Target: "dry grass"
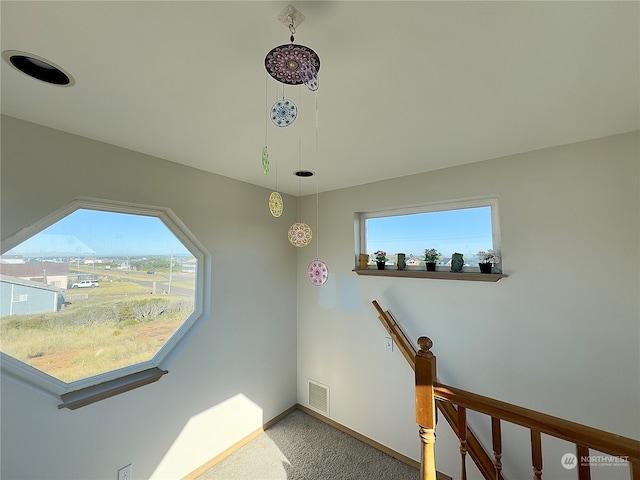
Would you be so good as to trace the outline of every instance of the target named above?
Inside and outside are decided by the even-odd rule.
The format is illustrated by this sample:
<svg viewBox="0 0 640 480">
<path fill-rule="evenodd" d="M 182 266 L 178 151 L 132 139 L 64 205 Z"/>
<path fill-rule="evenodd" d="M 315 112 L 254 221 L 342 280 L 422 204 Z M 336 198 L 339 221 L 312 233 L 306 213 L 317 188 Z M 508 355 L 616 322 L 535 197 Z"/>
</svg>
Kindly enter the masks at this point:
<svg viewBox="0 0 640 480">
<path fill-rule="evenodd" d="M 130 282 L 105 282 L 98 288 L 69 292 L 74 300 L 61 311 L 55 313 L 7 317 L 0 319 L 0 330 L 3 352 L 66 382 L 70 382 L 145 361 L 150 360 L 190 314 L 193 310 L 193 302 L 189 299 L 170 295 L 154 296 L 145 293 L 146 289 Z"/>
</svg>

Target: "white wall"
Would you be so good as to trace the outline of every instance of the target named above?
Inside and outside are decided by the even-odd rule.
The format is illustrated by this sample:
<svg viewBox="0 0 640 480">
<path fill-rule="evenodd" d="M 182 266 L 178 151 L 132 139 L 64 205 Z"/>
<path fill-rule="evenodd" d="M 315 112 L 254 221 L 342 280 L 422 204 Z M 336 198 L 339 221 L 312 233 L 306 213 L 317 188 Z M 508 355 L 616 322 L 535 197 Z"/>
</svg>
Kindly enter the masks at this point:
<svg viewBox="0 0 640 480">
<path fill-rule="evenodd" d="M 306 264 L 315 257 L 315 245 L 298 253 L 298 401 L 306 405 L 308 378 L 331 386 L 331 418 L 417 460 L 419 456 L 417 431 L 414 420 L 412 372 L 398 351 L 385 352 L 384 331 L 370 302 L 376 298 L 385 309 L 390 309 L 413 340 L 425 334 L 433 340 L 441 382 L 633 438 L 640 438 L 639 179 L 638 132 L 405 177 L 322 194 L 319 198 L 319 229 L 315 221 L 315 195 L 302 199 L 302 215 L 320 233 L 320 258 L 326 262 L 332 275 L 326 286 L 315 288 L 305 279 Z M 354 267 L 354 212 L 368 211 L 499 194 L 503 268 L 508 277 L 494 283 L 377 277 L 360 277 L 351 271 Z M 509 479 L 532 478 L 527 431 L 505 440 L 505 473 Z M 565 471 L 560 464 L 561 454 L 574 451 L 574 447 L 544 438 L 546 478 L 575 478 L 575 472 Z M 438 434 L 438 470 L 457 477 L 459 469 L 457 444 L 451 443 L 448 427 L 441 427 Z M 627 470 L 609 466 L 600 477 L 608 479 Z M 486 433 L 489 426 L 472 418 L 480 433 Z"/>
<path fill-rule="evenodd" d="M 301 217 L 314 228 L 320 256 L 330 266 L 331 280 L 319 289 L 306 281 L 306 265 L 316 257 L 316 243 L 297 251 L 284 240 L 288 226 L 296 220 L 295 208 L 286 208 L 283 217 L 275 220 L 267 211 L 267 190 L 114 147 L 2 116 L 1 225 L 3 238 L 80 195 L 170 207 L 212 254 L 211 315 L 188 342 L 159 382 L 75 411 L 58 410 L 55 402 L 2 376 L 1 405 L 2 479 L 113 479 L 118 468 L 132 461 L 134 478 L 181 478 L 297 401 L 305 405 L 308 378 L 331 386 L 331 418 L 403 453 L 418 459 L 418 439 L 414 418 L 412 373 L 399 353 L 384 352 L 384 332 L 370 303 L 375 298 L 392 311 L 412 338 L 427 334 L 434 340 L 441 381 L 626 436 L 640 438 L 639 177 L 638 133 L 622 135 L 347 189 L 320 195 L 320 229 L 315 223 L 315 196 L 304 197 Z M 353 212 L 499 194 L 504 270 L 510 276 L 494 284 L 456 281 L 360 277 L 351 271 L 354 265 Z M 531 477 L 528 458 L 526 438 L 517 433 L 504 460 L 510 480 Z M 457 448 L 445 426 L 438 433 L 438 470 L 457 475 Z M 572 449 L 545 439 L 545 477 L 574 478 L 573 472 L 561 471 L 558 455 Z M 612 477 L 611 468 L 593 479 Z M 516 470 L 514 459 L 523 460 L 525 466 Z M 482 434 L 486 426 L 473 419 Z M 296 200 L 285 196 L 285 207 Z M 296 340 L 296 287 L 298 296 Z"/>
<path fill-rule="evenodd" d="M 177 479 L 189 473 L 296 402 L 296 250 L 286 240 L 287 229 L 295 220 L 295 198 L 285 196 L 285 214 L 276 220 L 268 211 L 268 190 L 65 133 L 2 116 L 1 224 L 3 238 L 79 196 L 83 196 L 170 207 L 212 255 L 212 286 L 206 296 L 211 299 L 211 313 L 168 367 L 170 372 L 158 382 L 74 411 L 59 410 L 55 401 L 2 376 L 1 395 L 1 424 L 2 478 L 7 480 L 114 479 L 119 468 L 132 462 L 134 479 Z"/>
</svg>

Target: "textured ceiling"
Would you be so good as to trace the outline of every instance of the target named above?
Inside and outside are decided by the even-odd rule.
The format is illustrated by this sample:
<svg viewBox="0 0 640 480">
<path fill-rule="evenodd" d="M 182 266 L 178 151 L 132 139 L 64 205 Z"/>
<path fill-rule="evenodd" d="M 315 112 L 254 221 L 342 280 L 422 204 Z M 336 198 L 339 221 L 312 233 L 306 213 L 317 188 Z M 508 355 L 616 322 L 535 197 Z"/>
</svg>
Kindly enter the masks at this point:
<svg viewBox="0 0 640 480">
<path fill-rule="evenodd" d="M 289 42 L 289 28 L 276 19 L 289 2 L 139 1 L 101 2 L 1 1 L 1 49 L 28 51 L 62 66 L 75 77 L 76 85 L 68 88 L 50 86 L 19 73 L 2 60 L 1 75 L 2 113 L 7 115 L 273 189 L 296 195 L 325 191 L 639 129 L 639 33 L 639 2 L 292 2 L 307 17 L 297 28 L 295 41 L 315 49 L 321 59 L 320 86 L 317 95 L 303 86 L 283 86 L 265 74 L 264 57 L 271 48 Z M 299 117 L 291 127 L 277 128 L 267 121 L 267 109 L 284 94 L 298 105 Z M 268 143 L 272 168 L 270 176 L 262 172 L 261 149 Z M 292 174 L 300 167 L 317 172 L 315 177 L 300 180 Z"/>
</svg>

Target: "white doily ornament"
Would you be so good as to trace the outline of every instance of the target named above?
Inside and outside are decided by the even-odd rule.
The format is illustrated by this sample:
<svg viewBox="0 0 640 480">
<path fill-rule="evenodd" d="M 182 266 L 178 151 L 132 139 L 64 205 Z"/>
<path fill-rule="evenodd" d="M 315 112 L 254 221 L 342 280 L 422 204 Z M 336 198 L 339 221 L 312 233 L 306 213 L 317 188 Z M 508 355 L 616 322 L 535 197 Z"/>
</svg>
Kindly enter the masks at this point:
<svg viewBox="0 0 640 480">
<path fill-rule="evenodd" d="M 269 209 L 271 214 L 275 217 L 280 217 L 283 212 L 283 201 L 281 195 L 277 192 L 272 192 L 269 198 Z"/>
<path fill-rule="evenodd" d="M 324 262 L 318 259 L 316 259 L 309 263 L 308 268 L 308 278 L 312 285 L 316 286 L 320 286 L 324 284 L 328 279 L 329 273 L 328 268 Z"/>
<path fill-rule="evenodd" d="M 300 222 L 296 222 L 289 228 L 288 235 L 289 242 L 296 247 L 303 247 L 308 246 L 312 239 L 312 231 L 310 226 L 305 223 Z"/>
<path fill-rule="evenodd" d="M 273 124 L 279 127 L 287 127 L 293 123 L 297 117 L 297 108 L 294 101 L 284 98 L 276 102 L 273 105 L 270 112 L 270 117 Z"/>
</svg>

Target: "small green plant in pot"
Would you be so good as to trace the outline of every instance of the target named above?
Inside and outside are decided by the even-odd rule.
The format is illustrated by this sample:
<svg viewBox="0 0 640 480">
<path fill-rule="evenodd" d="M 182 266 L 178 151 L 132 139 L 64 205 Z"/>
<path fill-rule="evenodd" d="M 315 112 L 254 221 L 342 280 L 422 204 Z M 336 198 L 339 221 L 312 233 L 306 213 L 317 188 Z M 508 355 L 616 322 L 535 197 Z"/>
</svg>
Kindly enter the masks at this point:
<svg viewBox="0 0 640 480">
<path fill-rule="evenodd" d="M 385 252 L 381 250 L 377 250 L 373 255 L 377 264 L 377 266 L 379 270 L 383 270 L 385 268 L 385 264 L 387 260 L 388 260 L 386 256 L 386 252 Z"/>
<path fill-rule="evenodd" d="M 441 255 L 434 247 L 429 249 L 425 249 L 424 253 L 425 255 L 425 263 L 427 271 L 436 271 L 436 264 L 439 260 Z"/>
</svg>

